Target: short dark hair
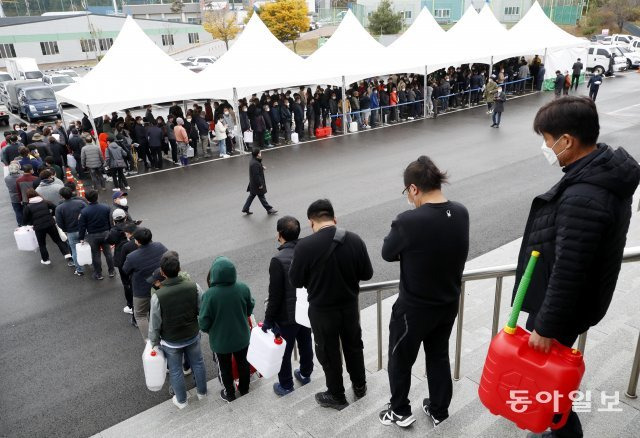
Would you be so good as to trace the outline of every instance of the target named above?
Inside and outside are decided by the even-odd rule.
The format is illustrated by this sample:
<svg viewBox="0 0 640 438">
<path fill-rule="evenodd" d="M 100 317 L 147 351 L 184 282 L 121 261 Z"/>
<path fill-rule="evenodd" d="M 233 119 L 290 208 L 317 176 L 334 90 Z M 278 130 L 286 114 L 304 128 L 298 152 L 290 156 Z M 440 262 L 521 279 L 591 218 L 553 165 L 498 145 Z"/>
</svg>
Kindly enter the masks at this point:
<svg viewBox="0 0 640 438">
<path fill-rule="evenodd" d="M 72 198 L 73 194 L 73 192 L 71 188 L 67 187 L 64 187 L 59 190 L 59 192 L 60 196 L 66 200 Z"/>
<path fill-rule="evenodd" d="M 85 196 L 88 202 L 89 201 L 91 203 L 97 202 L 98 200 L 98 193 L 96 190 L 92 189 L 86 192 Z"/>
<path fill-rule="evenodd" d="M 44 161 L 46 162 L 44 163 L 50 164 L 54 164 L 54 161 L 52 156 L 47 156 L 48 157 L 45 157 Z"/>
<path fill-rule="evenodd" d="M 290 216 L 284 216 L 277 221 L 277 231 L 282 237 L 286 242 L 297 240 L 299 236 L 300 232 L 300 224 L 298 220 L 294 217 Z"/>
<path fill-rule="evenodd" d="M 18 140 L 18 136 L 14 134 L 15 135 L 12 135 L 9 139 L 10 143 L 16 143 Z"/>
<path fill-rule="evenodd" d="M 115 136 L 112 134 L 108 134 L 107 139 L 108 142 L 114 142 L 115 140 Z"/>
<path fill-rule="evenodd" d="M 30 164 L 25 164 L 21 166 L 23 167 L 22 168 L 23 172 L 28 173 L 32 172 L 33 170 L 33 166 Z"/>
<path fill-rule="evenodd" d="M 433 161 L 429 157 L 422 155 L 416 160 L 410 163 L 406 168 L 403 175 L 405 188 L 413 184 L 424 192 L 441 189 L 442 184 L 447 182 L 448 178 L 446 172 L 440 171 Z"/>
<path fill-rule="evenodd" d="M 45 169 L 40 172 L 39 176 L 41 180 L 47 179 L 53 176 L 52 172 L 47 169 Z"/>
<path fill-rule="evenodd" d="M 334 219 L 335 217 L 334 211 L 333 207 L 331 203 L 328 199 L 320 199 L 315 201 L 308 207 L 307 212 L 307 218 L 312 220 L 327 219 Z"/>
<path fill-rule="evenodd" d="M 143 246 L 149 244 L 152 240 L 152 233 L 148 228 L 140 227 L 133 233 L 133 235 L 134 239 L 141 245 Z"/>
<path fill-rule="evenodd" d="M 175 278 L 179 274 L 180 270 L 180 263 L 178 253 L 174 251 L 168 251 L 163 254 L 160 263 L 160 267 L 162 271 L 167 278 Z"/>
<path fill-rule="evenodd" d="M 551 101 L 538 110 L 533 123 L 533 130 L 538 134 L 546 133 L 550 135 L 555 139 L 564 134 L 568 134 L 580 140 L 583 145 L 590 146 L 596 143 L 598 139 L 600 129 L 598 112 L 594 101 L 587 97 L 565 96 L 565 97 Z"/>
<path fill-rule="evenodd" d="M 136 222 L 128 222 L 124 224 L 123 231 L 130 234 L 134 234 L 138 227 L 139 226 L 134 223 Z"/>
<path fill-rule="evenodd" d="M 77 188 L 77 186 L 75 182 L 73 181 L 68 181 L 64 183 L 64 186 L 70 189 L 71 189 L 72 192 L 75 192 Z"/>
<path fill-rule="evenodd" d="M 35 189 L 31 188 L 30 188 L 26 190 L 26 195 L 28 199 L 30 199 L 39 196 Z"/>
<path fill-rule="evenodd" d="M 252 150 L 252 155 L 253 157 L 257 157 L 260 154 L 261 150 L 259 147 L 253 147 Z"/>
</svg>

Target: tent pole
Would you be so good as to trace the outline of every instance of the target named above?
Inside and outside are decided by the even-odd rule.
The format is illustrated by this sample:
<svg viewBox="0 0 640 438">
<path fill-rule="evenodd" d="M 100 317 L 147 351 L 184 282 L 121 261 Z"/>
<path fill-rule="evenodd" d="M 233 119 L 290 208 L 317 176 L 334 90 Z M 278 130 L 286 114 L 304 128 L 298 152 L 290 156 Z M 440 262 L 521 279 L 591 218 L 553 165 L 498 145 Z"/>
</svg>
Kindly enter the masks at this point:
<svg viewBox="0 0 640 438">
<path fill-rule="evenodd" d="M 546 67 L 547 59 L 547 48 L 545 48 L 543 58 L 543 62 L 545 65 Z"/>
<path fill-rule="evenodd" d="M 342 118 L 342 129 L 344 135 L 348 132 L 347 126 L 346 111 L 346 80 L 344 74 L 342 77 L 342 91 L 341 95 L 342 99 L 342 113 L 343 111 Z"/>
<path fill-rule="evenodd" d="M 98 132 L 95 124 L 95 121 L 90 108 L 87 104 L 87 109 L 89 120 L 94 132 L 94 142 L 95 140 L 97 145 Z"/>
<path fill-rule="evenodd" d="M 488 74 L 488 76 L 487 81 L 490 78 L 493 73 L 493 56 L 491 56 L 490 64 L 490 68 Z"/>
<path fill-rule="evenodd" d="M 427 96 L 426 98 L 427 93 L 427 89 L 428 85 L 427 80 L 427 74 L 428 72 L 427 65 L 425 65 L 424 73 L 423 86 L 423 116 L 426 120 L 427 116 Z"/>
<path fill-rule="evenodd" d="M 186 121 L 187 110 L 188 112 L 187 104 L 186 100 L 183 100 L 184 114 L 185 119 Z"/>
<path fill-rule="evenodd" d="M 232 104 L 236 119 L 236 123 L 237 131 L 234 133 L 236 137 L 236 141 L 239 147 L 239 150 L 243 153 L 247 153 L 245 146 L 243 134 L 242 129 L 240 123 L 240 116 L 238 100 L 237 90 L 234 86 L 233 91 L 233 95 Z"/>
</svg>

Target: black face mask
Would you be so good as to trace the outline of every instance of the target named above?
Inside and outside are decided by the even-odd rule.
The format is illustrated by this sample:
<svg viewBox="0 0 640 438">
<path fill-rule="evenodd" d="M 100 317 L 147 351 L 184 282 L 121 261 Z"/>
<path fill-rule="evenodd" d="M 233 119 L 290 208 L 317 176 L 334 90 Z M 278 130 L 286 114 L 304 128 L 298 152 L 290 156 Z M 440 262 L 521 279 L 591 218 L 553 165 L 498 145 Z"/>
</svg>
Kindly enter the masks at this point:
<svg viewBox="0 0 640 438">
<path fill-rule="evenodd" d="M 158 286 L 154 285 L 151 287 L 155 290 L 159 290 L 161 288 Z"/>
</svg>

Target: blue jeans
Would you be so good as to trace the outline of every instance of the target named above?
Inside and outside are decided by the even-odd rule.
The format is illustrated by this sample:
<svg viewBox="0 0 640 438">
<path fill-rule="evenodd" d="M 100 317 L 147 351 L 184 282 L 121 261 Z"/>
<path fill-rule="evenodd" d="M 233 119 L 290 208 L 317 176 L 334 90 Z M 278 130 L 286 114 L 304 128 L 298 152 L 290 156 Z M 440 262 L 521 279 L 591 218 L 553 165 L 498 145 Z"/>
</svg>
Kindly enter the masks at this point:
<svg viewBox="0 0 640 438">
<path fill-rule="evenodd" d="M 170 383 L 176 396 L 178 402 L 182 403 L 186 402 L 187 398 L 183 368 L 183 354 L 186 355 L 190 364 L 196 384 L 198 394 L 207 395 L 207 390 L 206 371 L 200 345 L 200 333 L 193 338 L 185 342 L 191 342 L 186 347 L 178 348 L 173 348 L 163 345 L 161 347 L 167 359 L 169 370 Z"/>
<path fill-rule="evenodd" d="M 286 341 L 286 346 L 280 371 L 278 375 L 279 381 L 282 387 L 286 389 L 293 389 L 293 383 L 291 357 L 296 340 L 300 354 L 300 372 L 305 377 L 310 377 L 313 371 L 313 349 L 312 344 L 311 329 L 295 323 L 290 326 L 279 326 L 280 334 Z"/>
<path fill-rule="evenodd" d="M 76 244 L 79 243 L 79 232 L 67 232 L 68 243 L 70 247 L 73 261 L 78 272 L 83 272 L 83 266 L 78 264 L 77 259 Z"/>
<path fill-rule="evenodd" d="M 219 155 L 222 156 L 226 154 L 226 140 L 220 140 L 218 141 L 219 147 Z"/>
<path fill-rule="evenodd" d="M 501 112 L 496 112 L 494 111 L 492 115 L 492 119 L 494 124 L 498 126 L 500 125 L 501 119 Z"/>
<path fill-rule="evenodd" d="M 12 205 L 15 215 L 18 226 L 22 226 L 23 216 L 23 206 L 22 204 L 18 202 L 19 203 L 12 203 Z"/>
</svg>

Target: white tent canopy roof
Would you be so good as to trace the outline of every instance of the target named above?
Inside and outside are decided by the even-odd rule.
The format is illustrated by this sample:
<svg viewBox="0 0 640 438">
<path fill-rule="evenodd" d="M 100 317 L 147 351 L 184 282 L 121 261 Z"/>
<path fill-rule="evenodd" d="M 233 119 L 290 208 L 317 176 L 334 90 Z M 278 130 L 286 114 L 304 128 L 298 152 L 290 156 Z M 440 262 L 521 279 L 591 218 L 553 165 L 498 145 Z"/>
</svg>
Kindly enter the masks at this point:
<svg viewBox="0 0 640 438">
<path fill-rule="evenodd" d="M 58 102 L 65 102 L 74 105 L 86 113 L 90 113 L 95 117 L 114 111 L 150 103 L 180 100 L 197 91 L 197 76 L 174 60 L 155 44 L 129 15 L 126 20 L 115 42 L 98 65 L 78 82 L 56 93 Z"/>
<path fill-rule="evenodd" d="M 385 49 L 390 53 L 393 53 L 392 59 L 397 63 L 398 71 L 424 74 L 424 66 L 428 64 L 427 60 L 430 51 L 444 43 L 446 37 L 446 33 L 436 21 L 427 8 L 423 7 L 413 24 L 397 39 Z"/>
<path fill-rule="evenodd" d="M 520 49 L 521 54 L 543 53 L 545 49 L 552 50 L 558 48 L 565 48 L 581 46 L 588 44 L 585 40 L 574 36 L 568 33 L 553 23 L 547 16 L 537 1 L 530 8 L 525 16 L 509 30 L 509 37 L 520 45 Z"/>
<path fill-rule="evenodd" d="M 254 14 L 232 47 L 212 65 L 199 73 L 199 79 L 203 84 L 202 92 L 193 97 L 207 97 L 232 98 L 232 89 L 236 87 L 239 97 L 246 96 L 258 91 L 295 85 L 299 83 L 307 83 L 308 76 L 305 72 L 305 61 L 279 41 L 269 30 L 257 14 Z"/>
<path fill-rule="evenodd" d="M 329 83 L 341 86 L 341 76 L 345 76 L 347 83 L 360 79 L 386 73 L 391 73 L 398 70 L 392 64 L 385 47 L 376 41 L 362 26 L 350 9 L 345 15 L 337 29 L 324 45 L 315 52 L 306 60 L 309 76 L 307 83 Z"/>
</svg>

